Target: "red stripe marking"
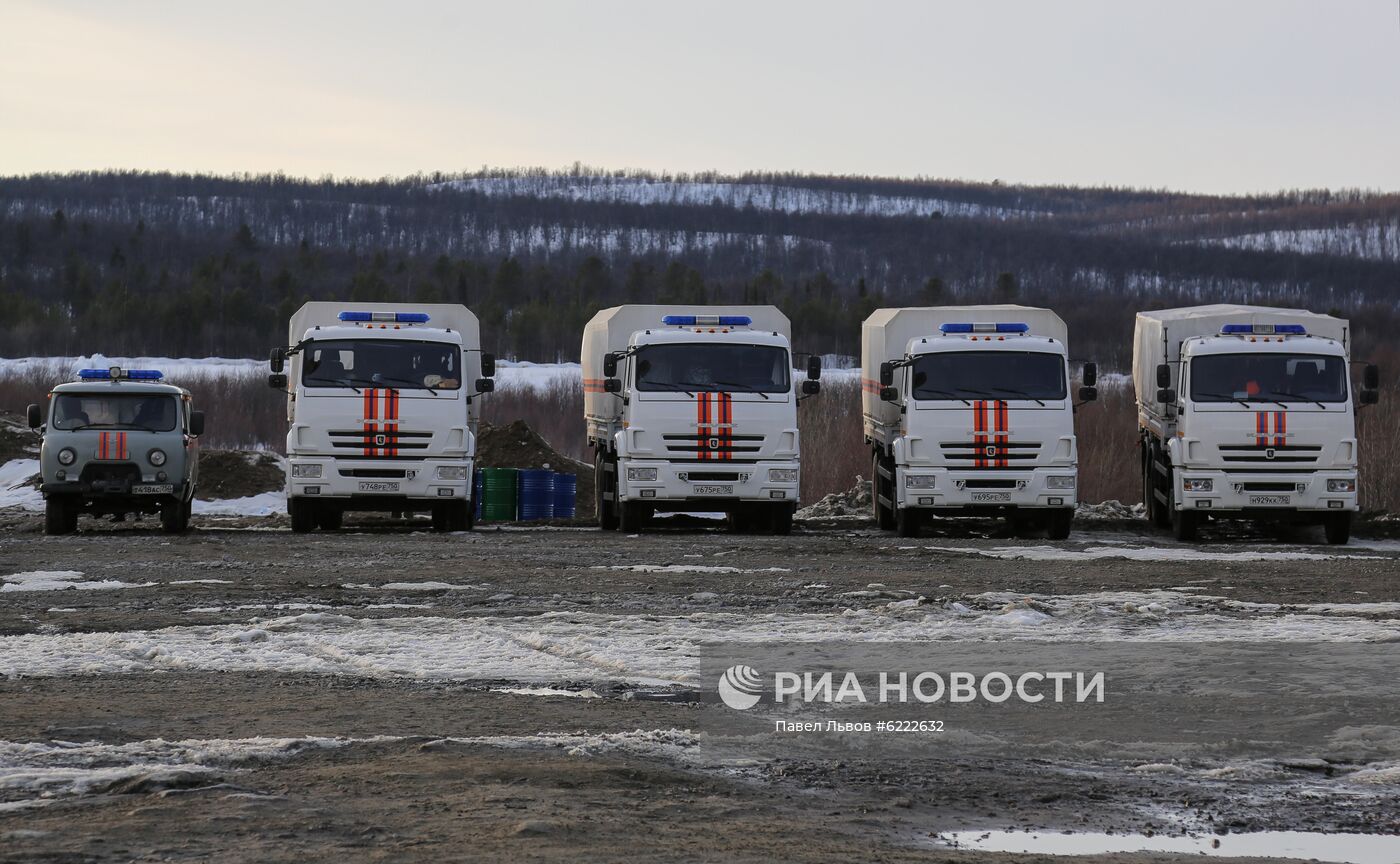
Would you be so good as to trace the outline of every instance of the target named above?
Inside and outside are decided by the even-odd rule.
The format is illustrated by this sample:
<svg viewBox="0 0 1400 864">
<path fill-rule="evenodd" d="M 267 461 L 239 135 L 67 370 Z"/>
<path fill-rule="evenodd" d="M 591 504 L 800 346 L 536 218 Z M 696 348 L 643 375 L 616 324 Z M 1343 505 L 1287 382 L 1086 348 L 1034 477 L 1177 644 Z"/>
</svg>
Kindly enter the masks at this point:
<svg viewBox="0 0 1400 864">
<path fill-rule="evenodd" d="M 1287 415 L 1286 411 L 1275 412 L 1275 447 L 1282 447 L 1286 445 L 1286 439 L 1285 434 L 1287 430 Z"/>
<path fill-rule="evenodd" d="M 371 422 L 376 418 L 377 410 L 377 390 L 373 388 L 367 388 L 364 392 L 364 432 L 365 438 L 364 442 L 363 455 L 371 457 L 378 455 L 375 445 L 375 436 L 377 432 L 377 424 Z"/>
<path fill-rule="evenodd" d="M 703 461 L 708 459 L 708 432 L 707 428 L 708 416 L 708 396 L 706 392 L 701 391 L 696 393 L 697 405 L 697 441 L 699 445 L 697 452 L 697 459 Z"/>
<path fill-rule="evenodd" d="M 733 460 L 732 437 L 732 395 L 726 392 L 722 392 L 717 395 L 720 408 L 720 420 L 721 460 Z"/>
<path fill-rule="evenodd" d="M 998 433 L 996 437 L 996 443 L 998 447 L 998 457 L 996 461 L 996 466 L 1002 468 L 1009 467 L 1009 462 L 1007 455 L 1007 446 L 1009 442 L 1009 404 L 1004 401 L 997 401 L 996 406 L 996 429 Z"/>
<path fill-rule="evenodd" d="M 986 468 L 986 459 L 984 453 L 986 442 L 986 402 L 982 400 L 976 400 L 973 407 L 974 417 L 974 443 L 975 447 L 974 468 Z"/>
</svg>

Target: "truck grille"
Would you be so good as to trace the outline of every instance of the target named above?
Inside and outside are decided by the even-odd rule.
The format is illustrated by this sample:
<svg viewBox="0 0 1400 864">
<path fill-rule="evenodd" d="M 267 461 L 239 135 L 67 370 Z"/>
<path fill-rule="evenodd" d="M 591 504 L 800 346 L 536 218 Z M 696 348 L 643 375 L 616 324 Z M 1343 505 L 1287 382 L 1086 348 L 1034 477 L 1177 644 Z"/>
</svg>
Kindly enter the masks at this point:
<svg viewBox="0 0 1400 864">
<path fill-rule="evenodd" d="M 407 431 L 380 427 L 371 431 L 359 430 L 333 430 L 329 432 L 331 446 L 341 455 L 388 459 L 401 458 L 420 458 L 430 445 L 433 433 L 429 431 Z"/>
<path fill-rule="evenodd" d="M 693 433 L 679 434 L 664 434 L 662 438 L 666 445 L 667 452 L 682 457 L 674 461 L 701 461 L 754 462 L 761 451 L 764 440 L 764 435 L 740 434 L 726 434 L 718 428 L 713 435 L 701 435 Z"/>
<path fill-rule="evenodd" d="M 1223 462 L 1230 464 L 1311 464 L 1316 462 L 1320 456 L 1321 446 L 1315 445 L 1295 445 L 1263 446 L 1256 444 L 1223 444 L 1219 446 Z"/>
<path fill-rule="evenodd" d="M 1033 462 L 1038 456 L 1042 446 L 1040 442 L 999 442 L 990 439 L 986 443 L 964 442 L 940 442 L 941 451 L 949 466 L 961 469 L 1028 470 L 1034 468 Z"/>
</svg>

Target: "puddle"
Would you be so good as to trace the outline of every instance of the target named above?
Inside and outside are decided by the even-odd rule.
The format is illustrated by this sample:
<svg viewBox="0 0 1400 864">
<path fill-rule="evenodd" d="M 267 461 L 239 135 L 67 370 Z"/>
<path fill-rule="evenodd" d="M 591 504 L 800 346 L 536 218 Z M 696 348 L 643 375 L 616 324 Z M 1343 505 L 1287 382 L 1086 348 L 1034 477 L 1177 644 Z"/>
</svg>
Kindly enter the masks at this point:
<svg viewBox="0 0 1400 864">
<path fill-rule="evenodd" d="M 1342 833 L 1321 833 L 1286 831 L 1222 835 L 1178 836 L 1152 836 L 1128 834 L 1039 832 L 1033 831 L 963 831 L 934 834 L 935 843 L 942 846 L 981 851 L 1075 855 L 1145 852 L 1189 853 L 1217 857 L 1240 856 L 1287 859 L 1304 859 L 1341 864 L 1392 864 L 1400 859 L 1400 836 Z"/>
</svg>

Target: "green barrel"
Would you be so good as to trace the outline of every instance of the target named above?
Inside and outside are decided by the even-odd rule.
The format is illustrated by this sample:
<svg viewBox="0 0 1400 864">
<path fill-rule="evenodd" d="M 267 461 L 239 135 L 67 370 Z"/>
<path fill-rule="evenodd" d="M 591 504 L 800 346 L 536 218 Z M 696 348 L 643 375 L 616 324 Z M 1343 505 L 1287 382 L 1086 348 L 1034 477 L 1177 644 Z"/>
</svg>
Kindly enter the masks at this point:
<svg viewBox="0 0 1400 864">
<path fill-rule="evenodd" d="M 487 521 L 515 521 L 517 513 L 517 468 L 483 468 L 482 473 L 483 482 L 482 507 L 482 518 Z"/>
</svg>

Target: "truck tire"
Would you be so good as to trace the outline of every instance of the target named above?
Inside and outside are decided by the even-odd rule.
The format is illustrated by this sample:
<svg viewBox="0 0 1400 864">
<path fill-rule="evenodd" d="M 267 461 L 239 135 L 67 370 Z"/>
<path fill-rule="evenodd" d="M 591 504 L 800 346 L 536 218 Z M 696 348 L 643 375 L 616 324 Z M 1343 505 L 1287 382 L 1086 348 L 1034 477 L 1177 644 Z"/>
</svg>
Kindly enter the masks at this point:
<svg viewBox="0 0 1400 864">
<path fill-rule="evenodd" d="M 620 510 L 619 529 L 625 533 L 639 533 L 646 527 L 651 515 L 651 507 L 642 503 L 629 501 L 621 503 Z"/>
<path fill-rule="evenodd" d="M 292 531 L 296 533 L 309 533 L 315 528 L 316 518 L 315 503 L 304 498 L 294 497 L 288 500 L 288 509 Z"/>
<path fill-rule="evenodd" d="M 893 494 L 892 483 L 888 483 L 881 478 L 882 456 L 877 451 L 872 458 L 871 481 L 871 491 L 874 516 L 877 526 L 881 530 L 887 531 L 896 529 L 894 506 L 887 508 L 880 503 L 880 497 L 883 493 L 893 502 Z"/>
<path fill-rule="evenodd" d="M 1046 519 L 1046 529 L 1048 538 L 1052 540 L 1065 540 L 1071 535 L 1074 512 L 1073 508 L 1059 508 L 1051 511 Z"/>
<path fill-rule="evenodd" d="M 1192 511 L 1173 508 L 1169 518 L 1173 535 L 1177 540 L 1187 542 L 1193 541 L 1197 538 L 1200 519 L 1199 514 Z"/>
<path fill-rule="evenodd" d="M 53 496 L 46 499 L 45 504 L 45 535 L 63 535 L 73 533 L 76 529 L 78 519 L 79 503 L 65 496 Z"/>
<path fill-rule="evenodd" d="M 790 504 L 771 505 L 771 529 L 773 534 L 779 536 L 791 535 L 795 506 Z"/>
<path fill-rule="evenodd" d="M 1164 529 L 1172 526 L 1172 513 L 1174 509 L 1172 502 L 1172 484 L 1168 481 L 1167 492 L 1168 503 L 1164 505 L 1156 499 L 1155 492 L 1160 490 L 1160 485 L 1155 468 L 1159 461 L 1157 446 L 1153 443 L 1144 445 L 1144 499 L 1147 518 L 1155 527 Z"/>
<path fill-rule="evenodd" d="M 898 509 L 895 515 L 895 529 L 898 536 L 906 538 L 915 538 L 919 536 L 920 531 L 923 520 L 923 515 L 918 509 L 906 507 L 902 509 Z"/>
<path fill-rule="evenodd" d="M 343 511 L 333 506 L 324 505 L 318 509 L 316 518 L 317 526 L 324 531 L 337 531 L 341 528 L 343 520 Z"/>
<path fill-rule="evenodd" d="M 606 469 L 606 463 L 609 458 L 605 450 L 600 447 L 595 452 L 595 488 L 596 510 L 599 528 L 606 531 L 616 530 L 618 526 L 618 515 L 616 507 L 617 501 L 609 502 L 606 497 L 606 493 L 616 491 L 610 487 L 609 473 Z M 614 472 L 611 476 L 615 479 L 616 476 Z"/>
<path fill-rule="evenodd" d="M 160 513 L 163 532 L 170 534 L 178 534 L 183 533 L 188 529 L 192 507 L 191 502 L 181 501 L 175 501 L 162 504 Z"/>
<path fill-rule="evenodd" d="M 1325 515 L 1323 525 L 1326 541 L 1330 545 L 1345 545 L 1349 542 L 1352 522 L 1352 513 L 1338 513 Z"/>
</svg>

